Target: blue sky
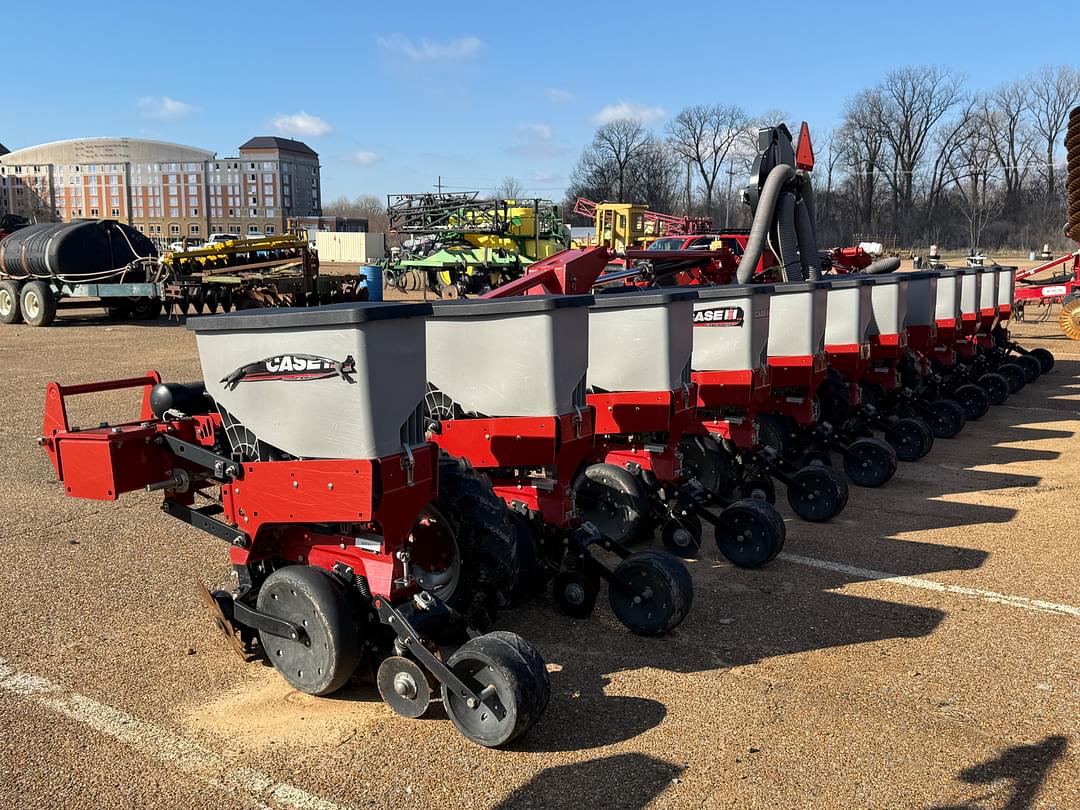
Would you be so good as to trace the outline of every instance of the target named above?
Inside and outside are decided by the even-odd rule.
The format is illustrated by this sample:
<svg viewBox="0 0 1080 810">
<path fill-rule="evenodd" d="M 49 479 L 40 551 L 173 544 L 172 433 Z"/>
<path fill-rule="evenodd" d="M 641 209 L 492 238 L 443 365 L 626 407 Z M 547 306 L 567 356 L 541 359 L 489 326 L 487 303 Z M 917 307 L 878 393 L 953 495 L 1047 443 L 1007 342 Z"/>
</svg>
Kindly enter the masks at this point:
<svg viewBox="0 0 1080 810">
<path fill-rule="evenodd" d="M 0 109 L 0 141 L 11 149 L 59 139 L 95 136 L 149 137 L 208 148 L 225 157 L 253 134 L 284 134 L 304 140 L 321 154 L 325 202 L 336 197 L 429 190 L 440 174 L 445 187 L 491 189 L 506 175 L 517 177 L 531 193 L 557 198 L 598 121 L 627 112 L 659 128 L 684 105 L 706 102 L 736 103 L 752 113 L 783 109 L 819 131 L 834 126 L 845 99 L 899 65 L 934 63 L 964 71 L 972 88 L 989 88 L 1076 53 L 1063 32 L 1080 31 L 1080 4 L 1069 1 L 988 2 L 815 3 L 565 3 L 542 0 L 530 11 L 525 3 L 398 3 L 383 2 L 140 3 L 8 2 L 0 19 L 6 76 Z"/>
</svg>

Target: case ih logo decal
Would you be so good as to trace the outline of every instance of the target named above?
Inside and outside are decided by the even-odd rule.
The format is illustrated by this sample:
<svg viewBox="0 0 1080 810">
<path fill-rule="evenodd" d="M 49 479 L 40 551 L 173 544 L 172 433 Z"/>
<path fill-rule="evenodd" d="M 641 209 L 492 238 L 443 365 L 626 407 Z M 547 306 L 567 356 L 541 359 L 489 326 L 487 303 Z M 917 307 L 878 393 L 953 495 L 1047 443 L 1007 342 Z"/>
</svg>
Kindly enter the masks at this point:
<svg viewBox="0 0 1080 810">
<path fill-rule="evenodd" d="M 302 354 L 291 354 L 274 356 L 242 367 L 223 378 L 221 382 L 230 390 L 242 382 L 275 381 L 307 381 L 339 377 L 350 383 L 354 382 L 351 376 L 356 371 L 354 358 L 350 355 L 343 362 L 317 356 Z"/>
<path fill-rule="evenodd" d="M 695 311 L 693 317 L 694 326 L 721 327 L 736 327 L 744 324 L 744 313 L 742 307 L 716 307 Z"/>
</svg>

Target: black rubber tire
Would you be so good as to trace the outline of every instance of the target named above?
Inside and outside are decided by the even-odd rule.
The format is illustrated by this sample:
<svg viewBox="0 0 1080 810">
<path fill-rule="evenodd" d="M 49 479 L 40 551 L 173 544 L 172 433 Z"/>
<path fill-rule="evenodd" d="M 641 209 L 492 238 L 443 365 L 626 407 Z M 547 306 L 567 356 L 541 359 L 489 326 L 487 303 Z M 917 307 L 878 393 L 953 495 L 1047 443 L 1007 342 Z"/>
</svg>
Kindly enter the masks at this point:
<svg viewBox="0 0 1080 810">
<path fill-rule="evenodd" d="M 568 617 L 581 619 L 589 617 L 593 612 L 599 591 L 599 578 L 581 571 L 564 571 L 557 574 L 552 581 L 552 598 L 557 609 Z"/>
<path fill-rule="evenodd" d="M 543 589 L 551 575 L 551 569 L 545 562 L 542 556 L 538 528 L 528 518 L 511 509 L 510 516 L 517 549 L 518 567 L 518 575 L 512 590 L 512 598 L 517 601 Z"/>
<path fill-rule="evenodd" d="M 670 517 L 661 525 L 661 539 L 666 551 L 682 559 L 694 558 L 698 557 L 702 543 L 703 535 L 703 530 L 700 518 L 691 511 L 683 515 Z"/>
<path fill-rule="evenodd" d="M 656 636 L 668 633 L 680 624 L 689 612 L 693 601 L 693 583 L 685 564 L 670 553 L 656 551 L 641 551 L 630 555 L 619 563 L 614 572 L 617 576 L 628 579 L 634 585 L 647 585 L 653 594 L 635 603 L 634 597 L 618 588 L 609 586 L 609 603 L 617 619 L 635 634 L 645 636 Z"/>
<path fill-rule="evenodd" d="M 740 483 L 739 490 L 740 498 L 758 500 L 772 504 L 776 503 L 776 485 L 770 476 L 763 474 L 755 474 L 746 478 Z"/>
<path fill-rule="evenodd" d="M 1018 382 L 1023 388 L 1023 371 L 1014 366 L 1015 371 L 1006 371 L 1012 379 L 1000 374 L 991 372 L 984 374 L 979 378 L 978 383 L 987 393 L 991 405 L 1002 405 L 1008 400 L 1014 384 Z"/>
<path fill-rule="evenodd" d="M 991 405 L 989 395 L 986 389 L 973 383 L 964 383 L 956 388 L 949 396 L 963 408 L 966 421 L 973 421 L 978 420 L 988 412 Z"/>
<path fill-rule="evenodd" d="M 129 316 L 136 320 L 150 321 L 155 320 L 159 317 L 162 311 L 162 303 L 160 299 L 147 297 L 133 298 L 129 306 Z"/>
<path fill-rule="evenodd" d="M 908 417 L 901 417 L 890 424 L 884 435 L 885 439 L 893 449 L 898 460 L 906 462 L 913 462 L 919 460 L 929 452 L 930 446 L 929 429 L 918 420 Z"/>
<path fill-rule="evenodd" d="M 1047 373 L 1053 369 L 1055 362 L 1054 355 L 1048 350 L 1042 347 L 1038 347 L 1029 351 L 1030 355 L 1036 358 L 1040 365 L 1043 374 Z"/>
<path fill-rule="evenodd" d="M 777 522 L 778 513 L 771 505 L 755 500 L 739 500 L 731 504 L 721 512 L 720 518 L 732 525 L 732 531 L 721 525 L 714 526 L 715 542 L 722 555 L 735 566 L 743 568 L 759 568 L 775 558 L 783 546 L 787 534 L 782 519 Z"/>
<path fill-rule="evenodd" d="M 771 447 L 782 457 L 786 457 L 787 453 L 790 448 L 791 442 L 788 438 L 788 431 L 784 417 L 769 413 L 757 414 L 756 419 L 760 446 Z"/>
<path fill-rule="evenodd" d="M 1042 365 L 1038 359 L 1029 355 L 1018 355 L 1011 361 L 1021 368 L 1025 375 L 1026 383 L 1033 383 L 1042 375 Z"/>
<path fill-rule="evenodd" d="M 487 701 L 497 701 L 505 713 L 500 719 L 494 711 L 474 710 L 467 706 L 463 697 L 443 687 L 442 698 L 447 714 L 457 729 L 469 740 L 482 746 L 493 748 L 508 744 L 521 736 L 539 720 L 549 700 L 550 688 L 545 665 L 533 646 L 516 634 L 505 631 L 498 631 L 470 639 L 449 657 L 446 665 L 476 693 L 489 684 L 495 685 L 495 693 Z"/>
<path fill-rule="evenodd" d="M 861 401 L 880 410 L 887 396 L 884 387 L 877 383 L 862 382 L 860 386 Z"/>
<path fill-rule="evenodd" d="M 18 283 L 12 280 L 2 280 L 0 284 L 0 323 L 5 325 L 23 323 L 22 313 L 21 315 L 20 287 Z"/>
<path fill-rule="evenodd" d="M 649 495 L 642 480 L 623 467 L 606 463 L 589 464 L 579 471 L 572 484 L 575 495 L 576 508 L 582 520 L 590 522 L 604 535 L 622 544 L 632 543 L 641 540 L 651 532 Z"/>
<path fill-rule="evenodd" d="M 441 452 L 439 463 L 439 494 L 430 512 L 445 517 L 451 529 L 459 558 L 459 570 L 456 584 L 448 590 L 432 589 L 450 607 L 460 612 L 469 626 L 481 631 L 487 630 L 494 622 L 500 610 L 510 604 L 519 581 L 518 535 L 508 507 L 494 492 L 487 476 L 473 468 L 464 460 Z M 413 549 L 414 559 L 419 555 Z"/>
<path fill-rule="evenodd" d="M 53 323 L 56 315 L 57 301 L 52 289 L 44 281 L 34 280 L 23 285 L 20 292 L 20 308 L 23 320 L 28 325 L 34 327 L 47 327 Z"/>
<path fill-rule="evenodd" d="M 1000 364 L 997 368 L 996 373 L 1007 381 L 1009 393 L 1017 393 L 1025 387 L 1027 382 L 1027 377 L 1022 368 L 1014 363 L 1009 362 Z"/>
<path fill-rule="evenodd" d="M 848 455 L 844 455 L 844 470 L 849 480 L 859 486 L 867 488 L 875 488 L 884 485 L 895 475 L 898 466 L 896 453 L 888 443 L 875 437 L 859 439 L 847 446 L 849 453 L 859 457 L 855 460 Z"/>
<path fill-rule="evenodd" d="M 323 569 L 308 565 L 296 564 L 280 568 L 271 573 L 260 586 L 256 604 L 259 611 L 303 626 L 308 634 L 308 640 L 291 640 L 259 631 L 260 642 L 270 661 L 286 681 L 297 690 L 310 695 L 327 695 L 343 687 L 356 669 L 360 659 L 360 637 L 354 613 L 350 607 L 343 584 Z"/>
<path fill-rule="evenodd" d="M 966 418 L 963 409 L 960 404 L 950 399 L 939 399 L 928 404 L 930 411 L 928 423 L 935 438 L 952 439 L 960 433 L 966 422 Z"/>
<path fill-rule="evenodd" d="M 728 493 L 735 485 L 731 460 L 716 439 L 708 434 L 686 435 L 679 440 L 678 449 L 681 454 L 684 473 L 689 477 L 695 478 L 710 493 L 721 495 Z"/>
<path fill-rule="evenodd" d="M 818 465 L 813 465 L 798 469 L 792 477 L 792 484 L 787 487 L 788 502 L 792 509 L 800 518 L 809 522 L 826 522 L 839 514 L 846 506 L 848 494 L 847 482 L 835 469 Z"/>
</svg>

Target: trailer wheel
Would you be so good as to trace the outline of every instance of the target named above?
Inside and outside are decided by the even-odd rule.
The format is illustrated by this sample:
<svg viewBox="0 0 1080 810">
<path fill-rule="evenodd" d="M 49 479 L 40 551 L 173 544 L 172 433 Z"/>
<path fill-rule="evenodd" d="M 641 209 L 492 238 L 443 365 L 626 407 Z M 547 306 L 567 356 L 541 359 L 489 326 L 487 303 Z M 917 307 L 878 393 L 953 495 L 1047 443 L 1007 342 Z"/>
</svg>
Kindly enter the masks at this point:
<svg viewBox="0 0 1080 810">
<path fill-rule="evenodd" d="M 482 631 L 493 623 L 499 610 L 510 603 L 519 575 L 519 563 L 517 534 L 508 507 L 494 492 L 489 479 L 461 460 L 442 453 L 439 465 L 439 496 L 421 513 L 410 534 L 411 573 L 422 585 L 464 616 L 468 625 Z"/>
<path fill-rule="evenodd" d="M 34 327 L 45 327 L 51 325 L 55 319 L 56 313 L 56 298 L 51 288 L 42 281 L 31 281 L 23 286 L 20 295 L 20 307 L 23 318 L 28 325 Z"/>
<path fill-rule="evenodd" d="M 357 667 L 360 657 L 359 632 L 342 585 L 324 570 L 308 565 L 289 565 L 271 572 L 260 588 L 256 604 L 259 611 L 301 626 L 306 634 L 306 638 L 294 640 L 259 631 L 260 642 L 271 662 L 289 684 L 299 691 L 313 695 L 325 695 L 340 689 L 349 679 Z"/>
<path fill-rule="evenodd" d="M 0 324 L 16 324 L 23 322 L 20 299 L 20 290 L 17 282 L 10 280 L 0 281 Z"/>
<path fill-rule="evenodd" d="M 640 551 L 627 556 L 614 570 L 615 575 L 623 584 L 622 588 L 613 584 L 609 585 L 609 603 L 617 619 L 635 634 L 645 636 L 663 635 L 677 627 L 689 612 L 693 599 L 693 583 L 685 564 L 675 556 L 665 552 L 653 551 Z"/>
<path fill-rule="evenodd" d="M 162 304 L 160 299 L 145 297 L 140 297 L 132 300 L 128 309 L 130 316 L 137 320 L 155 320 L 160 316 L 162 309 Z"/>
</svg>

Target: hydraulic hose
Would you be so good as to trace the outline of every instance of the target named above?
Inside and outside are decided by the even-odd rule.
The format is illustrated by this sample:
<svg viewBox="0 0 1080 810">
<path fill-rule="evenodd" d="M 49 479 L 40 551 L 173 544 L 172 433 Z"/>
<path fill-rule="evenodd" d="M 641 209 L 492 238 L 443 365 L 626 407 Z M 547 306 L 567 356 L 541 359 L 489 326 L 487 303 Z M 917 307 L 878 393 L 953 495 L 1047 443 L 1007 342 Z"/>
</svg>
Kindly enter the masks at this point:
<svg viewBox="0 0 1080 810">
<path fill-rule="evenodd" d="M 878 274 L 898 271 L 901 266 L 901 259 L 897 257 L 886 257 L 878 260 L 869 265 L 861 271 L 864 274 Z"/>
<path fill-rule="evenodd" d="M 803 281 L 802 265 L 799 256 L 799 241 L 797 236 L 795 220 L 796 200 L 794 192 L 784 191 L 780 198 L 779 204 L 778 227 L 779 244 L 785 281 Z"/>
<path fill-rule="evenodd" d="M 821 275 L 821 269 L 818 245 L 816 237 L 816 231 L 812 217 L 813 203 L 808 204 L 805 196 L 798 204 L 795 211 L 795 225 L 801 263 L 806 276 L 810 280 L 819 280 Z"/>
<path fill-rule="evenodd" d="M 794 168 L 783 163 L 772 169 L 762 187 L 757 207 L 746 246 L 739 264 L 736 276 L 737 283 L 745 284 L 750 281 L 756 271 L 766 239 L 772 224 L 773 216 L 782 187 L 795 176 Z"/>
</svg>

